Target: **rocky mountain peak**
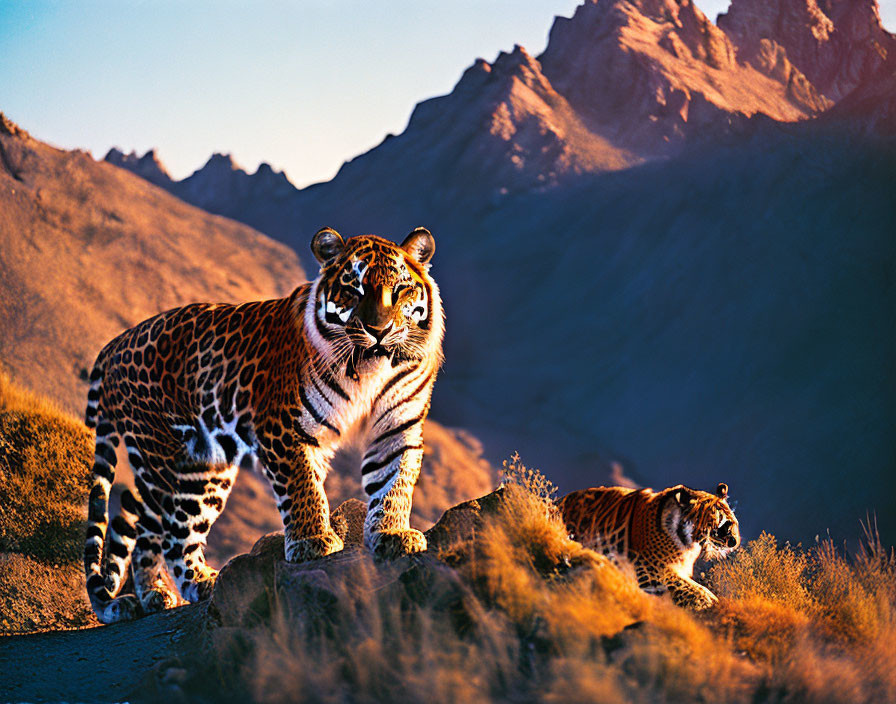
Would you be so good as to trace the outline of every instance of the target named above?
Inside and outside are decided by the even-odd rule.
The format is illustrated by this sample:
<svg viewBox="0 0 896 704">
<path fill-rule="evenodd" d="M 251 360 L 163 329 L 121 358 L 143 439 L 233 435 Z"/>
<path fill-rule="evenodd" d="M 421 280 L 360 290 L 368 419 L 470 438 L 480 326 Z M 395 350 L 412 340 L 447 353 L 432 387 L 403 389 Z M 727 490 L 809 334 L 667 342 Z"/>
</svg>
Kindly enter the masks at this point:
<svg viewBox="0 0 896 704">
<path fill-rule="evenodd" d="M 234 159 L 230 153 L 225 154 L 216 152 L 210 157 L 206 163 L 197 173 L 201 172 L 212 173 L 240 171 L 246 172 Z"/>
<path fill-rule="evenodd" d="M 23 136 L 27 137 L 28 133 L 20 127 L 6 115 L 2 112 L 0 112 L 0 133 L 12 136 Z"/>
<path fill-rule="evenodd" d="M 825 107 L 810 90 L 790 91 L 786 82 L 738 62 L 734 43 L 700 11 L 691 0 L 586 0 L 570 18 L 557 17 L 550 32 L 548 47 L 538 59 L 549 82 L 586 120 L 589 127 L 645 154 L 664 153 L 690 134 L 704 132 L 708 125 L 729 125 L 755 113 L 763 113 L 777 120 L 792 121 L 811 115 Z"/>
<path fill-rule="evenodd" d="M 831 101 L 837 101 L 879 70 L 889 55 L 896 51 L 896 38 L 882 27 L 876 0 L 733 0 L 728 11 L 719 15 L 718 25 L 738 47 L 739 58 L 761 68 L 770 52 L 769 47 L 797 69 L 822 94 Z"/>
<path fill-rule="evenodd" d="M 255 183 L 257 188 L 270 190 L 272 192 L 280 190 L 287 192 L 293 191 L 295 187 L 283 171 L 275 170 L 271 165 L 266 162 L 262 162 L 258 167 L 255 173 L 250 177 Z"/>
<path fill-rule="evenodd" d="M 167 188 L 173 183 L 171 176 L 157 155 L 155 149 L 150 149 L 141 158 L 133 149 L 128 155 L 118 148 L 113 146 L 106 154 L 104 161 L 132 172 L 150 182 L 157 185 Z"/>
</svg>

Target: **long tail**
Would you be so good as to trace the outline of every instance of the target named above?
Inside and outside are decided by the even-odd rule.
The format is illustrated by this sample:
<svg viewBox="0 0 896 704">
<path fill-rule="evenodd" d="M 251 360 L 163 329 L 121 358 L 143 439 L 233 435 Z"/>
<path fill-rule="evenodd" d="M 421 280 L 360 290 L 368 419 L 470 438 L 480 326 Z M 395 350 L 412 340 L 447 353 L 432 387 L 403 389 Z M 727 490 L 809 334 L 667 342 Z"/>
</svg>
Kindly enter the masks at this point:
<svg viewBox="0 0 896 704">
<path fill-rule="evenodd" d="M 96 427 L 96 446 L 88 504 L 88 521 L 85 544 L 84 559 L 87 592 L 92 606 L 99 619 L 105 623 L 132 618 L 139 615 L 138 601 L 131 597 L 116 598 L 123 583 L 136 540 L 136 516 L 130 494 L 122 498 L 122 512 L 108 524 L 108 502 L 117 463 L 116 449 L 121 439 L 112 423 L 103 417 L 100 402 L 103 371 L 99 361 L 92 374 L 85 421 L 88 427 Z"/>
</svg>

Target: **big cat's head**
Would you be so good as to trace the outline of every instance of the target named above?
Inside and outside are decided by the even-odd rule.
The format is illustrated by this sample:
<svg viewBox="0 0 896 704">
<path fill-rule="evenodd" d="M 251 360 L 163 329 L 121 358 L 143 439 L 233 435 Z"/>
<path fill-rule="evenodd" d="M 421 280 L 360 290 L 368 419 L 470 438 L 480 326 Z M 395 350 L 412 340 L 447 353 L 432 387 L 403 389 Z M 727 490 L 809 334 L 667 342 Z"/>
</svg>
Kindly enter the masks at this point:
<svg viewBox="0 0 896 704">
<path fill-rule="evenodd" d="M 438 345 L 442 333 L 441 308 L 437 288 L 427 272 L 436 246 L 432 234 L 424 228 L 414 229 L 400 245 L 371 234 L 344 239 L 332 228 L 323 228 L 312 238 L 311 249 L 322 267 L 315 289 L 315 324 L 322 337 L 330 343 L 339 362 L 344 358 L 350 372 L 364 359 L 388 357 L 397 365 L 401 360 L 425 357 L 434 342 Z"/>
</svg>

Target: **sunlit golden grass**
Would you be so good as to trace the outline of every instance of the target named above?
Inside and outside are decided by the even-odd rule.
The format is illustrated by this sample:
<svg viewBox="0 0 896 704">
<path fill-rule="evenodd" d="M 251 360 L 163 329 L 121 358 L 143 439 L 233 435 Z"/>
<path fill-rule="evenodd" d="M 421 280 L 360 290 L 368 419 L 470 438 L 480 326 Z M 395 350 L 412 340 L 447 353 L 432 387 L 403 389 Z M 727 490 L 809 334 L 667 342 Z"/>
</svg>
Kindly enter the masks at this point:
<svg viewBox="0 0 896 704">
<path fill-rule="evenodd" d="M 276 614 L 272 626 L 255 629 L 236 681 L 225 681 L 229 691 L 242 691 L 260 701 L 364 702 L 385 701 L 436 702 L 518 701 L 573 702 L 896 702 L 896 656 L 893 649 L 896 577 L 894 557 L 871 536 L 864 551 L 850 558 L 826 542 L 808 549 L 779 543 L 766 533 L 711 569 L 706 580 L 722 599 L 717 607 L 698 616 L 674 606 L 669 599 L 644 595 L 630 576 L 570 539 L 551 507 L 549 482 L 541 475 L 529 476 L 517 459 L 509 482 L 506 471 L 503 500 L 478 529 L 472 542 L 452 544 L 439 555 L 452 566 L 430 560 L 424 563 L 427 586 L 423 594 L 409 599 L 403 566 L 378 567 L 361 557 L 347 573 L 332 575 L 337 600 L 323 611 L 315 607 Z"/>
<path fill-rule="evenodd" d="M 92 455 L 91 435 L 86 427 L 51 403 L 19 388 L 4 374 L 0 373 L 0 552 L 18 552 L 35 558 L 61 562 L 79 562 L 83 549 L 85 499 L 88 485 Z"/>
<path fill-rule="evenodd" d="M 85 507 L 92 455 L 91 435 L 84 425 L 59 409 L 56 405 L 21 389 L 0 372 L 0 633 L 17 633 L 65 627 L 75 627 L 96 623 L 86 599 L 81 561 L 84 545 Z"/>
</svg>

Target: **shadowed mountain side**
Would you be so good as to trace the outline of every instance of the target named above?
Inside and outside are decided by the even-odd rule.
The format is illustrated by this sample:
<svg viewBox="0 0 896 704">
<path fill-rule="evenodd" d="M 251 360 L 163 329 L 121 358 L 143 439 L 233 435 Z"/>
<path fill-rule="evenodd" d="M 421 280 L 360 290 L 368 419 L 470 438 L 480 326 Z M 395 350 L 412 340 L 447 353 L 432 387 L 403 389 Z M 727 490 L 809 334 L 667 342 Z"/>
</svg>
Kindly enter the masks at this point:
<svg viewBox="0 0 896 704">
<path fill-rule="evenodd" d="M 520 442 L 514 445 L 531 464 L 554 467 L 562 489 L 601 483 L 604 467 L 587 457 L 618 457 L 645 485 L 660 486 L 675 482 L 704 487 L 727 480 L 748 536 L 765 529 L 805 542 L 829 527 L 836 538 L 857 534 L 857 520 L 876 509 L 886 541 L 896 538 L 896 492 L 892 432 L 896 418 L 896 302 L 893 291 L 896 151 L 892 142 L 867 142 L 835 134 L 758 136 L 745 145 L 709 148 L 669 162 L 583 180 L 577 188 L 511 203 L 475 225 L 445 229 L 463 240 L 442 248 L 443 287 L 454 329 L 465 333 L 447 339 L 448 368 L 434 401 L 445 419 L 483 433 L 487 424 L 512 428 Z M 508 268 L 516 284 L 511 295 L 504 291 Z M 460 282 L 452 276 L 462 260 L 464 269 Z M 470 294 L 470 280 L 481 282 Z"/>
<path fill-rule="evenodd" d="M 86 387 L 81 370 L 90 369 L 101 346 L 123 329 L 162 310 L 200 300 L 240 301 L 285 295 L 306 278 L 295 252 L 242 224 L 204 213 L 125 171 L 93 160 L 87 153 L 62 151 L 35 140 L 4 117 L 0 134 L 5 169 L 0 170 L 0 362 L 25 386 L 58 399 L 79 416 L 83 411 Z"/>
<path fill-rule="evenodd" d="M 896 415 L 892 360 L 896 354 L 896 312 L 890 278 L 896 254 L 892 231 L 896 210 L 892 194 L 896 163 L 893 144 L 831 127 L 757 125 L 750 136 L 693 149 L 686 155 L 616 173 L 590 176 L 547 193 L 509 198 L 500 204 L 433 214 L 426 221 L 439 241 L 434 266 L 447 312 L 446 365 L 435 391 L 434 408 L 446 423 L 471 429 L 484 441 L 490 461 L 500 461 L 516 448 L 530 464 L 549 468 L 563 491 L 606 482 L 614 459 L 643 486 L 664 486 L 680 481 L 704 489 L 728 481 L 748 537 L 764 528 L 794 539 L 810 540 L 829 527 L 835 536 L 855 535 L 866 510 L 878 510 L 885 540 L 896 536 L 891 432 Z M 354 205 L 336 182 L 318 188 L 320 208 L 344 202 L 333 225 L 349 234 L 363 230 L 400 233 L 415 223 L 404 206 L 415 194 L 388 189 L 376 213 Z M 837 509 L 818 515 L 832 494 L 838 496 Z M 845 476 L 851 478 L 849 491 L 840 490 Z"/>
<path fill-rule="evenodd" d="M 819 122 L 830 126 L 848 125 L 854 130 L 872 134 L 881 134 L 896 138 L 896 51 L 894 51 L 887 63 L 874 75 L 860 84 L 827 113 L 819 118 Z"/>
</svg>

